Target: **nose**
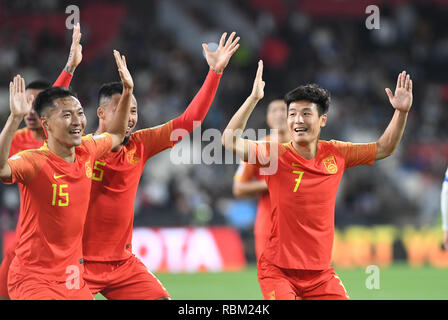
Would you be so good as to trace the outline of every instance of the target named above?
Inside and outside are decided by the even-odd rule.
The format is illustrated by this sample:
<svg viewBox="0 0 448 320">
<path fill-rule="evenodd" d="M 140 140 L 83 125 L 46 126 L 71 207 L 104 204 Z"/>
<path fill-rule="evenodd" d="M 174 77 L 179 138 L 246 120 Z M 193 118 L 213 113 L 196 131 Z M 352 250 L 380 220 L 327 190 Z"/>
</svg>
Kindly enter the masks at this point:
<svg viewBox="0 0 448 320">
<path fill-rule="evenodd" d="M 78 114 L 74 114 L 71 119 L 72 119 L 72 125 L 80 125 L 81 123 L 81 116 L 77 115 Z"/>
<path fill-rule="evenodd" d="M 299 123 L 304 123 L 304 119 L 302 115 L 300 113 L 297 118 Z"/>
</svg>

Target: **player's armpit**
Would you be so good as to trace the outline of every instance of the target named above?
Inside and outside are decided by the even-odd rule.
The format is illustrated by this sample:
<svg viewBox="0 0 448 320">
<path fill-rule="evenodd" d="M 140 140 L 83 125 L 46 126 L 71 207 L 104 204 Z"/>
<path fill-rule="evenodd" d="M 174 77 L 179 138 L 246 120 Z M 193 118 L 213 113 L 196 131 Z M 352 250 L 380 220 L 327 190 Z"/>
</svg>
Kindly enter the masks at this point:
<svg viewBox="0 0 448 320">
<path fill-rule="evenodd" d="M 12 171 L 10 166 L 7 162 L 5 165 L 0 168 L 0 179 L 5 183 L 11 183 L 12 179 Z"/>
</svg>

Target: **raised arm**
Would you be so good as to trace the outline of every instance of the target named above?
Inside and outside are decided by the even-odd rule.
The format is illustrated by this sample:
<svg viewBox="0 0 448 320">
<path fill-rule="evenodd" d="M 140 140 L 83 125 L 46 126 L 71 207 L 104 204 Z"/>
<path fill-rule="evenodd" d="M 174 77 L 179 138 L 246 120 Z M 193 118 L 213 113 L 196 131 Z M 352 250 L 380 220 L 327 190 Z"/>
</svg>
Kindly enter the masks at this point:
<svg viewBox="0 0 448 320">
<path fill-rule="evenodd" d="M 125 56 L 121 56 L 118 51 L 114 50 L 114 55 L 120 76 L 123 86 L 122 94 L 115 113 L 114 118 L 109 131 L 109 134 L 111 134 L 113 140 L 112 149 L 118 146 L 123 142 L 126 133 L 126 129 L 128 125 L 129 115 L 130 111 L 134 85 L 132 77 L 127 67 Z"/>
<path fill-rule="evenodd" d="M 81 37 L 82 35 L 80 31 L 80 27 L 79 23 L 74 26 L 73 30 L 72 41 L 69 56 L 66 65 L 61 73 L 58 78 L 53 85 L 53 87 L 57 87 L 56 86 L 68 88 L 72 79 L 75 70 L 82 60 L 82 46 L 80 43 Z"/>
<path fill-rule="evenodd" d="M 395 110 L 394 114 L 391 121 L 383 134 L 377 142 L 378 149 L 377 153 L 376 160 L 380 160 L 389 156 L 394 152 L 402 138 L 407 119 L 408 113 L 412 105 L 413 96 L 412 93 L 412 81 L 409 76 L 404 70 L 398 77 L 394 95 L 389 88 L 385 89 L 391 104 Z"/>
<path fill-rule="evenodd" d="M 211 70 L 209 72 L 204 83 L 199 91 L 189 105 L 183 114 L 173 120 L 173 129 L 184 129 L 189 133 L 193 131 L 195 122 L 198 124 L 203 121 L 214 99 L 222 73 L 228 64 L 231 57 L 235 53 L 239 46 L 238 42 L 240 38 L 238 37 L 234 40 L 235 33 L 234 31 L 226 41 L 226 37 L 227 33 L 223 33 L 218 47 L 214 52 L 210 52 L 206 44 L 202 44 L 205 54 L 207 62 Z M 180 134 L 175 142 L 178 142 L 185 134 Z"/>
<path fill-rule="evenodd" d="M 29 113 L 31 109 L 33 97 L 32 94 L 27 100 L 25 92 L 25 83 L 23 78 L 19 75 L 17 75 L 10 84 L 9 88 L 10 94 L 10 115 L 3 129 L 0 134 L 0 179 L 5 180 L 10 180 L 12 172 L 8 162 L 8 157 L 10 150 L 11 144 L 15 131 L 17 130 L 25 115 Z"/>
<path fill-rule="evenodd" d="M 257 104 L 264 96 L 264 89 L 265 83 L 262 79 L 263 69 L 263 63 L 261 59 L 258 64 L 258 67 L 251 94 L 242 105 L 232 118 L 223 132 L 222 143 L 226 149 L 236 154 L 241 160 L 248 161 L 249 159 L 249 140 L 240 138 L 246 126 L 249 117 Z"/>
</svg>

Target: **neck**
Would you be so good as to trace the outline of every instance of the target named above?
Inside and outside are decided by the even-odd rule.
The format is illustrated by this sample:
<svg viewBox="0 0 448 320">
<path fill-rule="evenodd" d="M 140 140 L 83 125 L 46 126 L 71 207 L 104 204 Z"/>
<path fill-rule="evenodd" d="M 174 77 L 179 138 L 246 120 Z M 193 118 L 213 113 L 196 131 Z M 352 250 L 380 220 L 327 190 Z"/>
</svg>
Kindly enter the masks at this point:
<svg viewBox="0 0 448 320">
<path fill-rule="evenodd" d="M 71 163 L 75 162 L 75 147 L 73 146 L 69 147 L 57 142 L 54 140 L 49 138 L 48 141 L 48 149 L 60 157 L 67 162 Z"/>
<path fill-rule="evenodd" d="M 38 140 L 40 140 L 44 141 L 46 138 L 44 131 L 42 128 L 38 128 L 40 129 L 33 129 L 35 130 L 30 129 L 34 138 Z"/>
<path fill-rule="evenodd" d="M 318 141 L 316 140 L 315 142 L 307 143 L 297 143 L 294 141 L 292 141 L 292 145 L 295 150 L 304 158 L 308 160 L 309 160 L 313 159 L 316 155 L 318 147 Z"/>
</svg>

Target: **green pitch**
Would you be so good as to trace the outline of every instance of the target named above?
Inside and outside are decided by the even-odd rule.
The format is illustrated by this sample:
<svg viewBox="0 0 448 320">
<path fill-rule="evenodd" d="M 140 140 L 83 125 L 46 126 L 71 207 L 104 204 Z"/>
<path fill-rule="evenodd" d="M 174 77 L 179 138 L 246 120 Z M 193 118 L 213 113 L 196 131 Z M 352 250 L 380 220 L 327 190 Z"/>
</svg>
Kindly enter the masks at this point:
<svg viewBox="0 0 448 320">
<path fill-rule="evenodd" d="M 420 300 L 430 299 L 435 300 L 448 299 L 448 269 L 438 269 L 427 266 L 419 268 L 412 268 L 404 264 L 395 264 L 387 268 L 380 268 L 379 289 L 366 289 L 366 280 L 369 275 L 365 273 L 365 269 L 358 268 L 354 269 L 340 269 L 336 270 L 349 294 L 350 298 L 354 300 L 399 300 L 403 299 Z M 257 279 L 255 266 L 252 265 L 242 272 L 219 273 L 175 274 L 157 274 L 157 276 L 170 293 L 174 300 L 257 300 L 262 298 Z M 97 295 L 96 299 L 105 299 L 101 295 Z"/>
</svg>

